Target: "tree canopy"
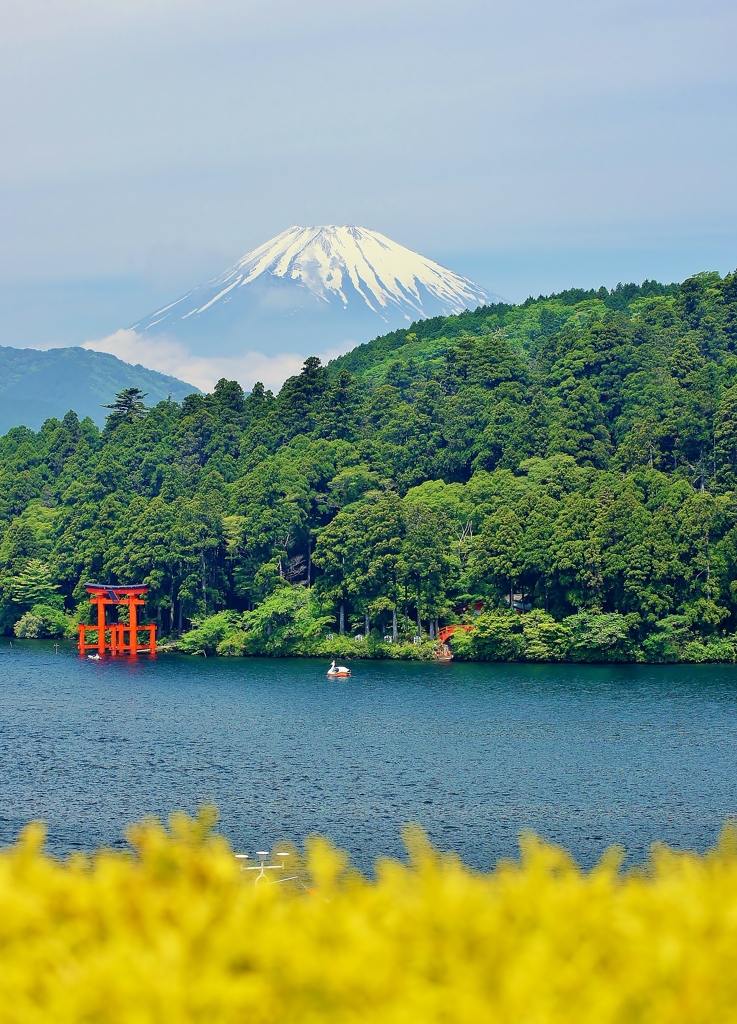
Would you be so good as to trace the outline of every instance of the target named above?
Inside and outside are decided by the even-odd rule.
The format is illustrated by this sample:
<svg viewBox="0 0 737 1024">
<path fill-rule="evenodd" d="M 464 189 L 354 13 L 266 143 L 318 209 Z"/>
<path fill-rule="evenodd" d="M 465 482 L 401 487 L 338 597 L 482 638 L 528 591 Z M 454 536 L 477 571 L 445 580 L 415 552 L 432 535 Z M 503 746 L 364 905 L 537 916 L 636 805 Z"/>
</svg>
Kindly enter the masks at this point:
<svg viewBox="0 0 737 1024">
<path fill-rule="evenodd" d="M 276 396 L 258 383 L 247 396 L 236 382 L 220 380 L 212 393 L 144 407 L 145 394 L 132 387 L 118 394 L 104 430 L 72 413 L 46 422 L 38 433 L 20 426 L 0 438 L 0 625 L 7 631 L 34 602 L 84 608 L 86 580 L 149 583 L 149 611 L 169 633 L 216 613 L 253 614 L 281 588 L 302 586 L 335 630 L 433 632 L 439 621 L 454 621 L 481 600 L 489 614 L 520 606 L 532 616 L 525 628 L 537 644 L 548 626 L 576 615 L 579 650 L 585 650 L 591 616 L 620 616 L 598 622 L 618 651 L 617 629 L 641 643 L 683 631 L 705 643 L 737 628 L 737 276 L 705 272 L 677 285 L 643 284 L 538 297 L 516 306 L 499 303 L 452 317 L 424 320 L 361 346 L 325 367 L 313 356 Z"/>
<path fill-rule="evenodd" d="M 144 417 L 149 410 L 143 402 L 148 395 L 135 386 L 124 389 L 116 395 L 114 402 L 102 407 L 113 410 L 106 418 L 108 424 L 111 428 L 125 422 L 132 423 Z"/>
</svg>

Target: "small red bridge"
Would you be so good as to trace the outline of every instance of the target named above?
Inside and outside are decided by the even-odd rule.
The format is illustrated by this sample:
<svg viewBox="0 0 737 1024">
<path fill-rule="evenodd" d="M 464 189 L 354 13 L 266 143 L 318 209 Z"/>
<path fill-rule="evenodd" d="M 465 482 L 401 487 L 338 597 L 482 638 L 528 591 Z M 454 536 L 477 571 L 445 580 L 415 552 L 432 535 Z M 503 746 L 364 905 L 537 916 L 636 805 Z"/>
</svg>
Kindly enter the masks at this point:
<svg viewBox="0 0 737 1024">
<path fill-rule="evenodd" d="M 454 625 L 443 626 L 438 629 L 438 639 L 442 644 L 446 644 L 448 640 L 456 631 L 461 630 L 468 632 L 473 629 L 473 625 L 463 624 L 452 624 Z"/>
<path fill-rule="evenodd" d="M 114 655 L 129 653 L 134 657 L 138 652 L 156 654 L 156 623 L 138 625 L 138 609 L 145 604 L 143 598 L 150 588 L 146 585 L 136 585 L 126 586 L 91 584 L 86 584 L 86 589 L 90 596 L 90 604 L 97 607 L 97 624 L 79 624 L 79 650 L 82 655 L 88 650 L 96 649 L 101 658 L 107 653 Z M 128 608 L 128 623 L 106 623 L 106 609 L 110 606 Z M 87 643 L 87 635 L 90 631 L 96 634 L 95 642 Z"/>
</svg>

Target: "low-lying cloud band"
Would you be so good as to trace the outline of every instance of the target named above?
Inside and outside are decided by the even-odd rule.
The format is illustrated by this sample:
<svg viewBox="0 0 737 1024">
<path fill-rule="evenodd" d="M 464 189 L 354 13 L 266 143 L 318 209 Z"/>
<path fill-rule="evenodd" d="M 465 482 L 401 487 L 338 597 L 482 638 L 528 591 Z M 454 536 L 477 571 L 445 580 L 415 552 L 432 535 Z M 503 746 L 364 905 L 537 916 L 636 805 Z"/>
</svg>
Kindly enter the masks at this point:
<svg viewBox="0 0 737 1024">
<path fill-rule="evenodd" d="M 298 353 L 279 353 L 272 355 L 257 351 L 247 351 L 238 356 L 209 358 L 195 355 L 183 344 L 175 339 L 157 336 L 154 342 L 132 329 L 121 329 L 105 337 L 85 342 L 82 347 L 89 350 L 109 353 L 128 363 L 139 364 L 194 385 L 203 391 L 211 391 L 220 378 L 236 380 L 248 391 L 257 380 L 273 390 L 278 390 L 287 378 L 300 372 L 305 358 Z M 342 348 L 316 353 L 325 363 L 353 347 L 355 342 L 348 342 Z"/>
</svg>

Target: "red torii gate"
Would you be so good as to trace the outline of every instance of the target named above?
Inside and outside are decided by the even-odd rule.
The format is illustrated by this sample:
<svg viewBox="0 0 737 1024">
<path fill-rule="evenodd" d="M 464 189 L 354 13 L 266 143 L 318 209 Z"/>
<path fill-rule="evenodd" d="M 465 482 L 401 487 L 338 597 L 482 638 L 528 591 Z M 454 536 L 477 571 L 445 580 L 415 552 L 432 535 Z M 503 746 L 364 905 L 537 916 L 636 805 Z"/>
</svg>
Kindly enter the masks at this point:
<svg viewBox="0 0 737 1024">
<path fill-rule="evenodd" d="M 101 658 L 108 650 L 111 655 L 129 653 L 134 656 L 139 652 L 156 654 L 156 623 L 138 625 L 138 609 L 145 604 L 143 597 L 150 588 L 146 585 L 119 586 L 114 585 L 87 584 L 86 589 L 90 596 L 90 604 L 97 607 L 97 625 L 79 623 L 79 646 L 80 654 L 84 654 L 87 650 L 96 648 Z M 128 607 L 129 623 L 113 623 L 106 625 L 106 606 Z M 97 640 L 93 643 L 87 643 L 86 636 L 88 631 L 97 632 Z M 139 633 L 149 634 L 143 643 L 139 642 Z M 109 633 L 109 643 L 105 642 Z"/>
</svg>

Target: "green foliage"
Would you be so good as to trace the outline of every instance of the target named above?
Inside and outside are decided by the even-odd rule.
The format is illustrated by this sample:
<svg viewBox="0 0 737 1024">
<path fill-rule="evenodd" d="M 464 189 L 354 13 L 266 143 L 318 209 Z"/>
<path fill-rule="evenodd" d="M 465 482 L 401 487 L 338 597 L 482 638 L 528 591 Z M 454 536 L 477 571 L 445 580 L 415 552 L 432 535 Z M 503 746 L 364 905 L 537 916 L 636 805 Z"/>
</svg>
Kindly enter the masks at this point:
<svg viewBox="0 0 737 1024">
<path fill-rule="evenodd" d="M 179 649 L 185 653 L 196 655 L 214 655 L 223 642 L 237 630 L 237 616 L 231 612 L 223 611 L 195 623 L 195 628 L 186 633 L 178 642 Z"/>
<path fill-rule="evenodd" d="M 43 624 L 41 618 L 28 611 L 14 624 L 14 632 L 17 637 L 22 638 L 38 639 L 42 637 Z"/>
<path fill-rule="evenodd" d="M 512 306 L 500 303 L 456 316 L 426 320 L 363 345 L 325 367 L 314 357 L 275 396 L 258 383 L 247 396 L 236 382 L 220 380 L 212 393 L 145 407 L 142 390 L 120 391 L 103 432 L 71 412 L 37 431 L 15 427 L 0 439 L 0 628 L 7 631 L 38 603 L 75 610 L 88 580 L 149 584 L 148 609 L 166 635 L 185 633 L 181 648 L 198 653 L 426 656 L 437 624 L 467 618 L 472 601 L 484 601 L 474 634 L 454 637 L 455 656 L 491 659 L 651 661 L 727 657 L 737 621 L 737 275 L 703 274 L 671 287 L 652 282 L 593 291 L 573 290 Z"/>
<path fill-rule="evenodd" d="M 59 608 L 36 603 L 30 611 L 25 612 L 13 627 L 15 635 L 20 638 L 68 638 L 74 636 L 76 629 L 74 619 L 63 612 Z"/>
<path fill-rule="evenodd" d="M 636 618 L 613 613 L 596 614 L 586 613 L 570 616 L 559 622 L 541 610 L 536 610 L 527 615 L 520 615 L 507 611 L 495 611 L 482 614 L 473 622 L 473 631 L 465 636 L 457 632 L 452 639 L 453 649 L 468 658 L 492 661 L 513 661 L 520 660 L 549 662 L 564 660 L 588 662 L 629 661 L 635 656 L 635 643 L 632 633 Z"/>
<path fill-rule="evenodd" d="M 255 610 L 238 615 L 230 612 L 220 612 L 201 621 L 177 642 L 178 650 L 190 654 L 219 654 L 225 656 L 283 656 L 294 655 L 343 658 L 409 658 L 417 660 L 430 659 L 433 655 L 434 644 L 427 640 L 419 644 L 411 642 L 388 643 L 376 634 L 358 639 L 349 635 L 338 635 L 333 632 L 333 615 L 323 614 L 316 594 L 301 586 L 281 582 L 260 604 Z"/>
<path fill-rule="evenodd" d="M 683 651 L 683 659 L 695 663 L 713 662 L 737 662 L 737 644 L 734 637 L 722 637 L 720 638 L 709 638 L 706 642 L 696 638 L 686 645 Z"/>
<path fill-rule="evenodd" d="M 232 657 L 244 656 L 245 652 L 246 641 L 247 635 L 245 631 L 240 629 L 234 629 L 231 631 L 227 632 L 223 639 L 217 644 L 216 653 L 221 656 Z"/>
<path fill-rule="evenodd" d="M 103 406 L 113 411 L 106 418 L 108 427 L 112 429 L 116 426 L 123 423 L 134 423 L 145 416 L 148 410 L 143 401 L 148 395 L 136 387 L 128 387 L 117 394 L 113 403 Z"/>
<path fill-rule="evenodd" d="M 498 661 L 514 661 L 520 658 L 524 650 L 524 643 L 521 618 L 513 612 L 493 612 L 480 615 L 474 624 L 474 629 L 471 635 L 473 655 L 479 660 Z"/>
<path fill-rule="evenodd" d="M 60 589 L 49 566 L 39 559 L 33 558 L 28 561 L 23 569 L 15 576 L 11 577 L 8 583 L 8 587 L 12 600 L 21 607 L 39 604 L 50 605 L 58 602 L 57 593 Z"/>
<path fill-rule="evenodd" d="M 634 649 L 634 641 L 631 628 L 637 623 L 637 616 L 624 616 L 616 612 L 600 614 L 581 613 L 566 620 L 565 624 L 570 632 L 570 642 L 567 654 L 571 661 L 590 662 L 620 662 L 632 660 Z"/>
<path fill-rule="evenodd" d="M 657 663 L 678 662 L 691 639 L 686 617 L 682 615 L 670 615 L 657 622 L 651 633 L 642 641 L 642 649 L 647 661 Z"/>
<path fill-rule="evenodd" d="M 522 626 L 525 660 L 535 662 L 550 662 L 563 660 L 567 658 L 570 649 L 571 633 L 566 621 L 558 622 L 550 615 L 540 610 L 535 610 L 523 617 Z"/>
<path fill-rule="evenodd" d="M 303 587 L 281 583 L 254 611 L 244 613 L 242 621 L 245 632 L 244 653 L 282 656 L 291 654 L 308 653 L 318 645 L 330 627 L 333 615 L 321 615 L 312 594 Z"/>
</svg>

